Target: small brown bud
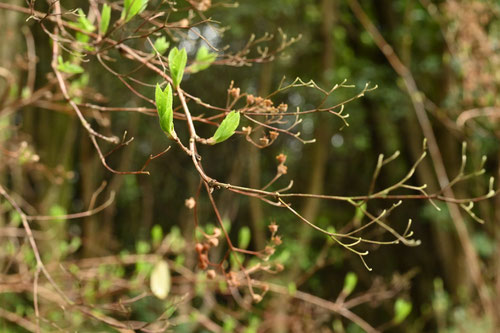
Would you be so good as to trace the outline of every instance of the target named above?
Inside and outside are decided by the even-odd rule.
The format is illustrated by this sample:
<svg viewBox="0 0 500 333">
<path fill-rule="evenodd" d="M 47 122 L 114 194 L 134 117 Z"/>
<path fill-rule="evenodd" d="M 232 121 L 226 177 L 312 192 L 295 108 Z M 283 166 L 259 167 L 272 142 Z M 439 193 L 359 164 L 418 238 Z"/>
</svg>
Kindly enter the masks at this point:
<svg viewBox="0 0 500 333">
<path fill-rule="evenodd" d="M 247 104 L 251 105 L 255 103 L 255 96 L 251 94 L 250 94 L 246 96 L 246 100 Z"/>
<path fill-rule="evenodd" d="M 259 96 L 260 97 L 256 97 L 255 99 L 255 103 L 258 105 L 263 104 L 261 103 L 265 100 L 263 98 Z"/>
<path fill-rule="evenodd" d="M 276 271 L 279 272 L 283 271 L 284 270 L 284 266 L 282 265 L 283 264 L 277 263 L 275 267 Z"/>
<path fill-rule="evenodd" d="M 232 271 L 226 274 L 226 280 L 229 286 L 233 286 L 238 287 L 239 285 L 239 281 L 238 283 L 237 277 L 235 272 Z"/>
<path fill-rule="evenodd" d="M 280 164 L 285 163 L 285 162 L 287 158 L 287 156 L 286 155 L 281 153 L 282 154 L 277 155 L 276 158 L 277 160 Z"/>
<path fill-rule="evenodd" d="M 203 270 L 207 268 L 208 266 L 208 258 L 206 254 L 202 254 L 199 256 L 199 260 L 198 267 Z"/>
<path fill-rule="evenodd" d="M 288 105 L 284 103 L 281 103 L 278 107 L 278 111 L 281 112 L 286 112 L 288 108 Z"/>
<path fill-rule="evenodd" d="M 282 164 L 278 165 L 277 169 L 279 174 L 287 174 L 287 166 L 286 166 Z"/>
<path fill-rule="evenodd" d="M 209 280 L 213 280 L 216 276 L 216 274 L 215 270 L 211 270 L 213 269 L 207 271 L 207 277 Z"/>
<path fill-rule="evenodd" d="M 270 107 L 274 104 L 273 103 L 270 99 L 265 99 L 263 102 L 264 106 L 266 107 Z"/>
<path fill-rule="evenodd" d="M 214 228 L 213 233 L 213 237 L 219 237 L 221 234 L 221 229 L 219 228 Z"/>
<path fill-rule="evenodd" d="M 211 247 L 217 247 L 219 243 L 219 240 L 216 238 L 210 238 L 208 239 L 208 243 L 209 243 Z"/>
<path fill-rule="evenodd" d="M 252 297 L 253 301 L 256 303 L 258 303 L 262 301 L 262 296 L 261 296 L 257 294 L 253 294 Z"/>
<path fill-rule="evenodd" d="M 229 94 L 234 98 L 238 98 L 240 95 L 240 88 L 232 88 L 230 89 L 229 90 Z"/>
<path fill-rule="evenodd" d="M 269 140 L 268 138 L 264 136 L 265 137 L 262 137 L 258 140 L 262 143 L 261 144 L 265 145 L 269 144 Z"/>
<path fill-rule="evenodd" d="M 211 0 L 199 0 L 197 4 L 195 4 L 196 9 L 201 10 L 199 11 L 204 11 L 208 10 L 211 6 L 212 5 Z"/>
<path fill-rule="evenodd" d="M 185 206 L 189 209 L 193 209 L 195 207 L 196 203 L 195 199 L 192 197 L 191 197 L 185 200 Z"/>
<path fill-rule="evenodd" d="M 282 243 L 281 237 L 279 236 L 274 236 L 272 240 L 275 245 L 281 245 Z"/>
<path fill-rule="evenodd" d="M 278 231 L 278 228 L 279 226 L 273 222 L 274 223 L 271 223 L 268 227 L 271 233 L 274 234 Z"/>
<path fill-rule="evenodd" d="M 252 131 L 252 127 L 248 126 L 244 126 L 246 127 L 242 127 L 243 133 L 244 131 L 246 135 L 250 135 L 250 134 Z"/>
<path fill-rule="evenodd" d="M 275 140 L 279 135 L 279 132 L 275 131 L 271 131 L 270 130 L 269 135 L 271 139 L 271 140 Z"/>
<path fill-rule="evenodd" d="M 275 250 L 274 248 L 270 246 L 266 246 L 264 250 L 265 254 L 269 256 L 273 254 L 274 254 Z"/>
<path fill-rule="evenodd" d="M 185 28 L 189 26 L 189 20 L 185 18 L 177 22 L 179 26 L 180 27 Z"/>
<path fill-rule="evenodd" d="M 195 248 L 196 252 L 200 254 L 203 250 L 203 245 L 200 243 L 196 243 Z"/>
</svg>

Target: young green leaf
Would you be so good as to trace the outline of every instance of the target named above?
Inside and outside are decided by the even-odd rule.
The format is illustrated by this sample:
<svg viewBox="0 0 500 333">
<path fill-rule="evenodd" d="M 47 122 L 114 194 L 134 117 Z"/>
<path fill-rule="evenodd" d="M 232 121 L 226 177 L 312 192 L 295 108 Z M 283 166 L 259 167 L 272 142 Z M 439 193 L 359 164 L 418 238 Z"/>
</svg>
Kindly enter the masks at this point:
<svg viewBox="0 0 500 333">
<path fill-rule="evenodd" d="M 395 315 L 393 319 L 394 323 L 398 324 L 402 322 L 411 312 L 412 308 L 412 304 L 409 302 L 401 298 L 398 298 L 395 303 L 394 305 L 394 309 Z"/>
<path fill-rule="evenodd" d="M 69 22 L 69 25 L 76 28 L 86 32 L 91 32 L 95 30 L 95 28 L 92 24 L 87 18 L 84 12 L 79 8 L 77 11 L 78 15 L 77 22 Z M 85 44 L 89 42 L 90 37 L 89 35 L 83 32 L 77 31 L 75 35 L 77 41 L 78 41 Z M 87 44 L 86 48 L 91 48 Z"/>
<path fill-rule="evenodd" d="M 201 46 L 198 50 L 196 55 L 195 62 L 191 67 L 191 72 L 194 73 L 204 70 L 210 67 L 210 66 L 216 59 L 218 54 L 210 52 L 205 46 Z"/>
<path fill-rule="evenodd" d="M 64 62 L 61 56 L 59 56 L 58 59 L 58 64 L 57 69 L 62 72 L 70 74 L 79 74 L 84 72 L 84 69 L 80 66 L 76 64 L 73 64 L 69 62 Z"/>
<path fill-rule="evenodd" d="M 175 46 L 170 52 L 168 57 L 170 73 L 174 84 L 174 87 L 177 88 L 182 80 L 182 79 L 187 61 L 187 54 L 185 49 L 179 50 Z"/>
<path fill-rule="evenodd" d="M 352 272 L 349 272 L 346 276 L 344 281 L 344 285 L 342 291 L 346 296 L 352 293 L 352 292 L 356 286 L 357 282 L 358 279 L 356 274 Z"/>
<path fill-rule="evenodd" d="M 239 112 L 235 111 L 231 111 L 225 118 L 220 125 L 213 136 L 213 137 L 208 140 L 210 144 L 214 144 L 222 142 L 226 140 L 232 136 L 237 128 L 239 124 L 240 120 L 240 116 Z"/>
<path fill-rule="evenodd" d="M 151 275 L 150 283 L 150 287 L 153 294 L 160 299 L 166 299 L 169 293 L 171 286 L 171 276 L 168 264 L 165 260 L 161 260 L 154 265 Z"/>
<path fill-rule="evenodd" d="M 154 47 L 155 50 L 161 55 L 162 55 L 165 53 L 168 48 L 170 44 L 166 39 L 164 36 L 161 37 L 155 40 Z M 153 52 L 154 54 L 154 51 Z"/>
<path fill-rule="evenodd" d="M 101 35 L 105 35 L 107 31 L 110 21 L 111 12 L 111 8 L 108 4 L 104 4 L 102 9 L 100 27 L 100 33 Z"/>
<path fill-rule="evenodd" d="M 153 227 L 151 230 L 151 238 L 152 242 L 155 247 L 159 245 L 163 239 L 163 231 L 161 226 L 157 224 L 153 226 Z"/>
<path fill-rule="evenodd" d="M 169 83 L 163 92 L 160 87 L 158 83 L 155 91 L 155 101 L 157 108 L 159 119 L 160 125 L 163 131 L 172 137 L 176 136 L 174 129 L 173 118 L 173 107 L 172 109 L 173 102 L 172 89 Z"/>
<path fill-rule="evenodd" d="M 139 14 L 145 10 L 147 6 L 148 2 L 148 0 L 124 0 L 124 7 L 120 18 L 126 22 L 130 21 L 133 17 Z"/>
<path fill-rule="evenodd" d="M 244 249 L 246 249 L 250 243 L 251 235 L 250 229 L 246 226 L 244 226 L 239 230 L 238 239 L 238 244 L 239 248 Z"/>
<path fill-rule="evenodd" d="M 78 16 L 79 14 L 78 21 L 78 27 L 86 31 L 91 32 L 95 30 L 95 28 L 92 24 L 87 18 L 85 14 L 82 9 L 79 8 L 78 11 Z"/>
</svg>

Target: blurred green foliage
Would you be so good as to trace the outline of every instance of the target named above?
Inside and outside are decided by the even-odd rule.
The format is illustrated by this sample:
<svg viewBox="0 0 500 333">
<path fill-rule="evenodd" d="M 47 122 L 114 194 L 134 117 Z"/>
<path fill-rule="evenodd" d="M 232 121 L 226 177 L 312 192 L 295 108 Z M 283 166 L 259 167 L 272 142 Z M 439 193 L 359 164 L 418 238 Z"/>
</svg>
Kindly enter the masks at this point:
<svg viewBox="0 0 500 333">
<path fill-rule="evenodd" d="M 378 156 L 401 151 L 402 157 L 382 171 L 377 189 L 395 184 L 418 158 L 422 137 L 411 103 L 402 82 L 344 1 L 244 0 L 235 8 L 212 8 L 209 17 L 229 29 L 223 33 L 214 32 L 207 24 L 196 28 L 221 50 L 219 57 L 243 47 L 252 34 L 259 37 L 268 32 L 276 36 L 267 44 L 270 49 L 279 46 L 279 28 L 289 36 L 302 35 L 301 40 L 276 56 L 275 62 L 244 66 L 220 66 L 203 40 L 195 34 L 185 34 L 189 73 L 184 74 L 185 58 L 179 59 L 181 71 L 174 75 L 185 90 L 213 105 L 222 105 L 231 81 L 243 91 L 264 96 L 277 88 L 285 75 L 289 83 L 294 78 L 313 79 L 328 88 L 346 79 L 355 89 L 340 89 L 327 100 L 332 103 L 344 101 L 370 82 L 380 88 L 348 105 L 349 128 L 338 119 L 318 114 L 307 116 L 300 126 L 306 138 L 318 137 L 319 150 L 281 135 L 273 146 L 255 152 L 243 138 L 200 149 L 208 174 L 240 184 L 254 181 L 250 159 L 256 161 L 260 183 L 265 184 L 275 175 L 276 154 L 287 154 L 287 180 L 294 179 L 294 192 L 311 192 L 313 175 L 319 172 L 323 193 L 353 195 L 366 194 Z M 113 175 L 102 167 L 84 130 L 73 116 L 30 107 L 20 111 L 15 122 L 31 142 L 16 168 L 26 166 L 35 151 L 46 165 L 75 173 L 56 186 L 51 178 L 26 173 L 10 176 L 6 168 L 0 169 L 2 182 L 6 181 L 36 209 L 54 217 L 86 209 L 94 189 L 104 180 L 117 195 L 115 202 L 102 213 L 76 221 L 56 220 L 36 226 L 51 238 L 45 245 L 44 260 L 67 261 L 120 254 L 123 261 L 134 253 L 145 257 L 131 264 L 116 263 L 97 267 L 97 279 L 73 281 L 83 300 L 91 304 L 117 301 L 115 281 L 128 280 L 134 287 L 126 296 L 139 297 L 155 264 L 145 258 L 166 244 L 170 252 L 168 259 L 180 267 L 188 266 L 195 271 L 190 314 L 176 297 L 163 301 L 147 295 L 132 304 L 125 319 L 150 322 L 163 315 L 167 318 L 189 316 L 190 320 L 174 327 L 177 332 L 201 331 L 198 317 L 209 290 L 228 291 L 224 281 L 217 286 L 196 265 L 192 250 L 186 245 L 203 237 L 193 224 L 193 212 L 185 207 L 185 200 L 197 193 L 199 178 L 188 157 L 174 149 L 148 166 L 151 176 Z M 387 283 L 415 268 L 417 272 L 407 289 L 392 302 L 373 307 L 368 303 L 356 307 L 356 314 L 373 325 L 387 325 L 386 330 L 394 332 L 492 332 L 492 320 L 481 313 L 467 277 L 464 258 L 446 205 L 437 202 L 440 212 L 424 200 L 408 200 L 390 216 L 393 228 L 403 231 L 409 218 L 414 218 L 414 231 L 423 244 L 415 249 L 396 245 L 374 248 L 367 260 L 374 271 L 368 273 L 358 258 L 318 233 L 308 232 L 295 216 L 269 205 L 251 205 L 251 199 L 215 192 L 228 232 L 239 247 L 253 251 L 268 238 L 267 225 L 276 221 L 283 242 L 269 260 L 284 266 L 284 272 L 263 277 L 286 288 L 291 296 L 301 290 L 334 302 L 340 292 L 353 297 L 375 285 L 376 277 Z M 446 1 L 437 4 L 445 12 L 440 23 L 421 3 L 409 0 L 361 2 L 369 16 L 411 72 L 431 105 L 429 113 L 450 175 L 459 170 L 461 140 L 469 142 L 472 167 L 483 155 L 487 155 L 486 176 L 498 176 L 499 152 L 498 122 L 482 117 L 463 129 L 452 127 L 460 110 L 498 104 L 494 88 L 478 86 L 477 94 L 486 96 L 485 101 L 464 102 L 463 80 L 468 73 L 453 52 L 462 45 L 449 45 L 448 25 L 461 24 L 446 16 Z M 225 316 L 212 318 L 226 332 L 257 332 L 270 315 L 283 307 L 301 316 L 299 330 L 324 328 L 339 332 L 363 332 L 359 326 L 336 315 L 321 321 L 322 315 L 284 296 L 274 297 L 268 294 L 248 312 L 241 311 L 237 299 L 216 295 L 213 300 L 229 308 Z M 74 76 L 69 91 L 78 104 L 94 98 L 110 107 L 141 107 L 144 103 L 103 68 L 60 57 L 57 69 Z M 137 170 L 148 157 L 169 145 L 153 117 L 116 112 L 108 116 L 110 133 L 127 132 L 136 139 L 122 151 L 110 156 L 107 163 L 125 170 Z M 478 204 L 478 212 L 488 223 L 483 227 L 468 221 L 469 232 L 485 267 L 486 283 L 493 287 L 498 249 L 498 207 L 494 199 Z M 343 203 L 329 201 L 318 204 L 311 221 L 332 231 L 361 223 L 363 215 Z M 86 319 L 76 308 L 63 311 L 55 306 L 45 308 L 43 316 L 67 329 L 95 332 L 107 331 L 106 325 Z M 0 252 L 2 274 L 11 269 L 4 257 L 19 255 L 31 271 L 37 264 L 28 244 L 1 237 Z M 28 294 L 0 292 L 0 306 L 22 317 L 34 317 L 33 300 Z M 280 93 L 275 98 L 276 105 L 282 101 L 294 108 L 311 109 L 320 102 L 322 96 L 301 88 Z M 37 67 L 38 86 L 46 84 L 51 47 L 40 26 L 30 22 L 42 64 Z M 201 228 L 208 234 L 213 234 L 216 218 L 206 197 L 200 197 L 196 205 Z M 479 196 L 487 189 L 487 178 L 458 186 L 457 193 L 462 197 Z M 64 4 L 68 9 L 82 7 L 76 24 L 84 31 L 95 30 L 86 15 L 88 2 L 73 0 Z M 0 226 L 20 227 L 20 217 L 10 206 L 0 202 L 6 217 L 0 220 Z M 127 21 L 140 14 L 148 1 L 124 2 L 127 9 L 121 19 Z M 431 164 L 427 160 L 417 173 L 414 186 L 435 178 Z M 161 35 L 153 44 L 161 55 L 179 41 Z M 0 143 L 20 136 L 0 117 Z M 0 318 L 0 332 L 25 332 L 10 322 Z M 230 268 L 250 259 L 241 253 L 230 254 Z M 371 202 L 362 208 L 380 212 L 389 205 L 381 201 Z M 116 71 L 129 72 L 131 64 L 126 60 L 113 65 Z M 485 27 L 488 37 L 499 31 L 498 20 Z M 153 99 L 152 88 L 139 86 L 137 92 Z M 154 85 L 159 77 L 139 74 L 141 80 Z M 185 142 L 187 129 L 181 122 L 176 134 Z M 77 265 L 63 273 L 81 277 Z M 199 136 L 210 137 L 212 128 L 201 128 Z M 9 95 L 18 96 L 20 86 L 10 86 Z M 192 111 L 199 115 L 207 111 L 196 105 Z M 307 208 L 307 203 L 296 201 L 294 207 Z M 427 184 L 432 191 L 437 190 L 436 182 Z M 498 10 L 498 3 L 482 1 Z M 460 297 L 460 289 L 466 288 L 467 297 Z M 374 230 L 370 236 L 384 241 Z M 75 37 L 85 44 L 85 34 Z M 324 31 L 327 19 L 332 28 Z M 224 250 L 213 255 L 220 259 Z M 177 290 L 179 296 L 190 291 Z"/>
</svg>

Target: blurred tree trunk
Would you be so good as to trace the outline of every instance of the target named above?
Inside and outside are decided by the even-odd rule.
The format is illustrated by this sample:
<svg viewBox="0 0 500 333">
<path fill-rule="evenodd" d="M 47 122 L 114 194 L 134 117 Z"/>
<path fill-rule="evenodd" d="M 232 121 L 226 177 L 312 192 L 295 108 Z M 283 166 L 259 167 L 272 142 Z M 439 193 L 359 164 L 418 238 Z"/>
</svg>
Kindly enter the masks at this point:
<svg viewBox="0 0 500 333">
<path fill-rule="evenodd" d="M 4 112 L 10 111 L 2 108 L 8 103 L 11 92 L 15 89 L 14 84 L 19 89 L 22 83 L 17 79 L 20 77 L 19 72 L 14 64 L 15 55 L 19 53 L 23 47 L 23 36 L 19 28 L 21 23 L 23 23 L 23 16 L 13 11 L 0 10 L 0 31 L 2 31 L 3 39 L 0 45 L 0 109 Z M 8 141 L 9 137 L 9 129 L 4 128 L 12 125 L 13 114 L 7 115 L 0 114 L 2 125 L 0 130 L 4 132 L 4 135 L 0 135 L 0 146 L 4 147 L 5 142 L 2 140 Z M 0 153 L 0 184 L 4 185 L 8 188 L 10 180 L 8 176 L 14 170 L 9 170 L 9 164 L 2 162 L 6 160 L 2 153 Z M 9 0 L 6 2 L 17 5 L 22 5 L 22 0 Z M 4 215 L 0 213 L 0 227 L 9 222 L 3 220 Z M 16 192 L 21 194 L 23 192 Z"/>
<path fill-rule="evenodd" d="M 471 283 L 467 269 L 464 265 L 456 264 L 466 262 L 455 235 L 436 223 L 431 223 L 432 235 L 439 259 L 442 265 L 443 273 L 445 280 L 451 289 L 456 291 L 459 286 L 466 284 L 470 286 Z M 406 118 L 406 130 L 412 140 L 408 141 L 413 160 L 417 160 L 421 154 L 422 148 L 421 143 L 423 139 L 420 128 L 415 126 L 418 122 L 415 112 L 409 112 Z M 426 190 L 430 193 L 437 192 L 440 188 L 430 159 L 425 159 L 417 170 L 417 175 L 419 182 L 428 186 Z M 450 160 L 459 164 L 459 158 L 454 150 L 457 145 L 448 132 L 435 130 L 436 133 L 444 133 L 441 142 L 447 144 L 441 144 L 440 150 L 445 161 Z M 412 46 L 413 38 L 407 29 L 405 34 L 401 39 L 400 47 L 402 56 L 401 60 L 407 68 L 411 68 L 412 54 L 411 50 Z M 443 99 L 446 98 L 449 91 L 448 86 L 449 80 L 445 78 L 441 78 L 441 80 L 436 82 L 435 90 L 440 92 L 438 95 L 441 99 L 435 101 L 437 105 L 441 104 Z M 408 3 L 405 8 L 405 26 L 410 26 L 411 22 L 411 14 L 414 8 L 414 3 Z M 446 75 L 450 75 L 450 71 L 445 68 L 443 71 Z M 442 214 L 447 214 L 451 217 L 447 210 Z M 396 28 L 392 24 L 391 29 Z M 456 163 L 450 163 L 451 167 Z"/>
<path fill-rule="evenodd" d="M 327 162 L 330 151 L 330 142 L 331 120 L 328 114 L 318 113 L 315 118 L 315 124 L 314 137 L 316 140 L 309 151 L 310 156 L 303 159 L 309 161 L 309 165 L 314 167 L 308 175 L 309 185 L 308 183 L 307 193 L 323 194 L 324 189 L 324 184 L 327 167 Z M 322 79 L 322 84 L 326 86 L 331 86 L 332 82 L 328 82 L 328 77 L 333 69 L 335 59 L 334 54 L 332 37 L 336 11 L 336 0 L 322 0 L 320 6 L 320 10 L 322 14 L 321 35 L 322 47 L 322 71 L 325 75 Z M 284 315 L 276 315 L 281 320 L 276 320 L 274 328 L 274 332 L 285 332 L 288 324 L 286 314 L 291 304 L 289 299 L 283 297 L 279 302 L 276 308 Z M 305 218 L 314 223 L 320 207 L 320 200 L 314 199 L 307 199 L 300 211 Z M 312 236 L 311 228 L 304 223 L 300 223 L 297 227 L 298 243 L 298 248 L 308 248 L 308 244 Z M 297 264 L 290 268 L 287 274 L 291 281 L 296 281 L 301 269 L 298 259 Z M 307 255 L 306 250 L 302 254 Z M 306 153 L 309 150 L 303 149 Z"/>
<path fill-rule="evenodd" d="M 307 193 L 322 194 L 324 191 L 325 176 L 327 168 L 327 163 L 330 152 L 331 118 L 331 114 L 320 113 L 316 114 L 314 136 L 316 141 L 310 148 L 310 157 L 306 158 L 314 168 L 310 173 L 309 184 L 307 189 Z M 335 57 L 332 40 L 336 9 L 336 5 L 334 0 L 322 0 L 321 5 L 322 20 L 321 33 L 323 46 L 322 63 L 322 71 L 324 75 L 322 79 L 322 84 L 329 88 L 333 83 L 328 81 L 333 69 Z M 303 216 L 314 224 L 320 208 L 321 200 L 313 199 L 306 199 L 301 211 Z M 300 246 L 306 246 L 311 237 L 311 228 L 304 224 L 300 224 L 299 239 Z"/>
<path fill-rule="evenodd" d="M 250 211 L 255 247 L 260 250 L 264 248 L 266 240 L 265 239 L 265 219 L 261 200 L 256 198 L 249 198 Z M 262 172 L 261 163 L 261 149 L 245 142 L 245 144 L 249 146 L 249 155 L 247 158 L 249 162 L 249 185 L 253 188 L 260 188 L 269 180 L 263 180 L 261 177 Z M 264 63 L 260 74 L 260 78 L 258 94 L 260 96 L 265 96 L 270 92 L 271 88 L 273 73 L 273 63 Z"/>
</svg>

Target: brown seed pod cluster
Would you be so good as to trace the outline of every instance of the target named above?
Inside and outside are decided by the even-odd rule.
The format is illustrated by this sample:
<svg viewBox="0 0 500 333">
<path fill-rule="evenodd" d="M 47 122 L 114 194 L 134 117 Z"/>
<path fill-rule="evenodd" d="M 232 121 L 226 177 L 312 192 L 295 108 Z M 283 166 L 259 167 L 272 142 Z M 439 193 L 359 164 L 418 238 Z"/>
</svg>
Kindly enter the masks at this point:
<svg viewBox="0 0 500 333">
<path fill-rule="evenodd" d="M 206 239 L 203 243 L 198 242 L 195 246 L 195 250 L 198 255 L 198 267 L 203 270 L 209 267 L 210 261 L 208 257 L 208 253 L 210 249 L 219 245 L 219 241 L 218 238 L 221 234 L 221 230 L 219 228 L 215 228 L 213 234 L 203 234 Z"/>
</svg>

